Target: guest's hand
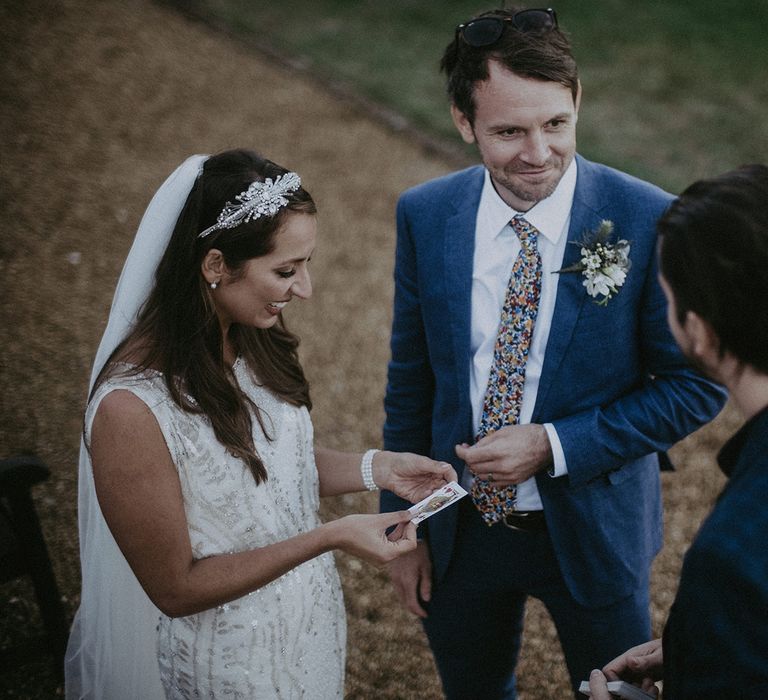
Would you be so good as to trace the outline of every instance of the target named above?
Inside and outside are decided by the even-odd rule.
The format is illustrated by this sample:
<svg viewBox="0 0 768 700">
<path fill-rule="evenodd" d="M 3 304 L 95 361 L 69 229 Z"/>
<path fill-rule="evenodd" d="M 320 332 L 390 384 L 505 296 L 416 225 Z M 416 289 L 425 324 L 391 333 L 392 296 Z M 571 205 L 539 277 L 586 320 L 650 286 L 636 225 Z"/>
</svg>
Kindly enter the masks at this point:
<svg viewBox="0 0 768 700">
<path fill-rule="evenodd" d="M 456 472 L 449 463 L 435 461 L 427 457 L 409 453 L 402 453 L 383 451 L 374 455 L 372 467 L 374 480 L 379 487 L 387 489 L 406 500 L 415 503 L 425 498 L 444 485 L 457 479 Z"/>
<path fill-rule="evenodd" d="M 472 473 L 501 487 L 521 483 L 550 465 L 553 459 L 550 441 L 543 425 L 535 424 L 523 424 L 506 426 L 484 437 L 472 446 L 464 444 L 456 446 L 456 455 L 465 462 Z M 488 479 L 488 474 L 492 475 L 492 479 Z"/>
<path fill-rule="evenodd" d="M 331 547 L 340 549 L 377 566 L 381 566 L 406 553 L 413 551 L 417 547 L 416 526 L 410 522 L 411 514 L 406 510 L 392 513 L 349 515 L 328 523 L 323 526 L 330 535 Z M 388 536 L 387 530 L 397 525 L 395 530 Z"/>
<path fill-rule="evenodd" d="M 614 696 L 611 695 L 607 687 L 608 679 L 601 671 L 596 669 L 591 672 L 589 682 L 590 696 L 592 700 L 613 700 Z M 643 684 L 642 689 L 654 697 L 658 698 L 658 688 L 652 683 L 648 685 Z"/>
<path fill-rule="evenodd" d="M 604 666 L 603 671 L 609 680 L 623 680 L 639 684 L 641 688 L 650 692 L 654 687 L 654 682 L 661 679 L 663 674 L 663 652 L 661 639 L 656 639 L 631 648 Z"/>
<path fill-rule="evenodd" d="M 600 670 L 593 670 L 590 675 L 589 682 L 590 694 L 591 700 L 614 700 L 607 689 L 607 679 Z"/>
<path fill-rule="evenodd" d="M 389 563 L 386 567 L 395 590 L 403 606 L 409 611 L 422 619 L 427 617 L 427 613 L 420 602 L 427 602 L 431 599 L 432 577 L 432 568 L 426 541 L 421 540 L 415 549 Z"/>
<path fill-rule="evenodd" d="M 590 675 L 589 682 L 590 696 L 591 700 L 615 700 L 608 690 L 607 684 L 607 680 L 603 673 L 599 670 L 593 670 Z"/>
</svg>

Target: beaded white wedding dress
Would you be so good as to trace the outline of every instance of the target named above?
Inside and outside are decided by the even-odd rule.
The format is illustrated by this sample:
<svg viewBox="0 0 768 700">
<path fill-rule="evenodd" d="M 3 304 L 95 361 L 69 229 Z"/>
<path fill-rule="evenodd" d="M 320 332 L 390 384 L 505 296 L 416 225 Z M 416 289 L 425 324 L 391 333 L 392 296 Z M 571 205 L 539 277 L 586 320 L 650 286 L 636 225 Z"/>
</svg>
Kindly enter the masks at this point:
<svg viewBox="0 0 768 700">
<path fill-rule="evenodd" d="M 172 619 L 160 614 L 157 629 L 157 654 L 161 680 L 168 698 L 296 699 L 321 700 L 342 698 L 346 635 L 345 612 L 340 584 L 332 554 L 327 553 L 303 564 L 251 594 L 199 614 Z M 179 474 L 194 557 L 201 558 L 266 546 L 319 526 L 318 478 L 314 460 L 312 426 L 307 409 L 289 405 L 255 382 L 242 359 L 233 368 L 239 385 L 261 409 L 270 442 L 254 420 L 254 442 L 270 477 L 258 487 L 245 464 L 229 454 L 216 439 L 208 419 L 183 412 L 171 399 L 160 373 L 150 371 L 136 377 L 111 377 L 97 390 L 86 415 L 87 438 L 97 406 L 106 394 L 119 388 L 131 391 L 153 411 Z"/>
</svg>

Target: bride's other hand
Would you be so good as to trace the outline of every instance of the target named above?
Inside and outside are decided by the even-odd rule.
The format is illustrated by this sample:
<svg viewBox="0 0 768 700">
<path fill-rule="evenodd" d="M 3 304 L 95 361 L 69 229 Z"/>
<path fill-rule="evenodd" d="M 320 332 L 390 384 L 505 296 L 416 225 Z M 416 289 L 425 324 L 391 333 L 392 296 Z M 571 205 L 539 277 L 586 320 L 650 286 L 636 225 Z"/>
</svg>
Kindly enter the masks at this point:
<svg viewBox="0 0 768 700">
<path fill-rule="evenodd" d="M 342 517 L 323 526 L 329 531 L 334 547 L 360 558 L 376 566 L 381 566 L 417 547 L 416 526 L 410 522 L 411 515 L 407 510 L 392 513 L 376 514 L 359 514 Z M 388 536 L 386 531 L 397 525 L 394 532 Z"/>
<path fill-rule="evenodd" d="M 381 488 L 389 490 L 404 499 L 414 503 L 423 499 L 447 483 L 457 480 L 456 472 L 450 464 L 443 462 L 437 462 L 427 457 L 410 453 L 401 453 L 385 451 L 375 454 L 373 461 L 373 472 L 374 480 Z"/>
</svg>

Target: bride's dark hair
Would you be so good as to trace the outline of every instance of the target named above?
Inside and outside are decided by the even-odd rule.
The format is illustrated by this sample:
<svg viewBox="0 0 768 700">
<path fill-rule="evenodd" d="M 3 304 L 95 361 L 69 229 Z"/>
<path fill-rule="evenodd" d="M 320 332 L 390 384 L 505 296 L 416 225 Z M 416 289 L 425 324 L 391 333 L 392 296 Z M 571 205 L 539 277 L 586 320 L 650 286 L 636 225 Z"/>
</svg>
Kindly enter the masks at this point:
<svg viewBox="0 0 768 700">
<path fill-rule="evenodd" d="M 267 478 L 266 470 L 253 445 L 251 409 L 268 437 L 269 433 L 258 408 L 237 386 L 223 357 L 223 336 L 200 264 L 211 248 L 220 250 L 229 271 L 237 276 L 248 260 L 269 254 L 274 248 L 276 234 L 292 211 L 315 215 L 316 207 L 309 193 L 301 187 L 284 197 L 289 201 L 275 215 L 262 217 L 229 229 L 216 230 L 201 239 L 198 234 L 215 223 L 224 206 L 256 180 L 273 179 L 289 171 L 251 151 L 232 150 L 210 157 L 192 189 L 178 219 L 168 246 L 156 270 L 154 287 L 141 310 L 135 327 L 129 336 L 115 351 L 95 385 L 116 370 L 111 361 L 129 355 L 130 363 L 141 371 L 152 369 L 161 371 L 172 398 L 184 411 L 206 415 L 210 419 L 216 437 L 227 450 L 247 463 L 258 484 Z M 298 338 L 288 331 L 281 314 L 273 327 L 262 329 L 231 324 L 230 340 L 259 382 L 293 405 L 311 407 L 308 384 L 298 358 Z"/>
</svg>

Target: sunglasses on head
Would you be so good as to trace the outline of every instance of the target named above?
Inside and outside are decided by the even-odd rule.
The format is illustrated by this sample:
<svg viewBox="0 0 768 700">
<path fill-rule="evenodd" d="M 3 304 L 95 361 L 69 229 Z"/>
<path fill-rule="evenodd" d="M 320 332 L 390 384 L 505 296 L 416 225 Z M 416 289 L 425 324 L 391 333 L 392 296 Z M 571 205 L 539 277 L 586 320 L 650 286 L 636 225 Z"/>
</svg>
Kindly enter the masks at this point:
<svg viewBox="0 0 768 700">
<path fill-rule="evenodd" d="M 558 25 L 555 11 L 549 7 L 548 9 L 528 9 L 520 11 L 510 16 L 501 16 L 495 15 L 480 17 L 457 26 L 456 35 L 461 37 L 467 45 L 477 48 L 493 45 L 502 35 L 507 24 L 511 24 L 519 32 L 543 32 L 556 29 Z"/>
</svg>

